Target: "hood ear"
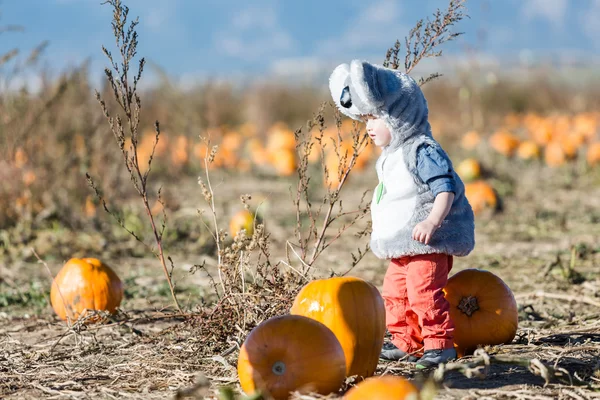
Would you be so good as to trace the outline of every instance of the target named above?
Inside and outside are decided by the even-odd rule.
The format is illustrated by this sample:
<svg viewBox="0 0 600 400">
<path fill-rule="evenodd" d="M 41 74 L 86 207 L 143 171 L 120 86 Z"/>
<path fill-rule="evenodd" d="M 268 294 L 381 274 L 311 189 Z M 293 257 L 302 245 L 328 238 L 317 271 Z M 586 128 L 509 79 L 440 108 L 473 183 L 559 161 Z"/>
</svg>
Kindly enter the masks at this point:
<svg viewBox="0 0 600 400">
<path fill-rule="evenodd" d="M 356 120 L 360 120 L 359 115 L 361 114 L 354 103 L 354 99 L 352 99 L 351 93 L 354 92 L 350 73 L 350 66 L 345 63 L 336 67 L 329 78 L 329 85 L 331 96 L 339 110 L 344 114 L 349 117 Z M 345 96 L 344 101 L 344 105 L 341 104 L 341 99 L 343 95 Z M 351 105 L 347 107 L 350 103 Z"/>
<path fill-rule="evenodd" d="M 354 90 L 360 99 L 360 108 L 362 114 L 367 114 L 378 115 L 380 110 L 384 105 L 384 99 L 380 92 L 378 74 L 379 76 L 379 71 L 377 67 L 367 62 L 359 60 L 352 60 L 350 67 L 350 72 L 351 80 L 354 86 Z"/>
</svg>

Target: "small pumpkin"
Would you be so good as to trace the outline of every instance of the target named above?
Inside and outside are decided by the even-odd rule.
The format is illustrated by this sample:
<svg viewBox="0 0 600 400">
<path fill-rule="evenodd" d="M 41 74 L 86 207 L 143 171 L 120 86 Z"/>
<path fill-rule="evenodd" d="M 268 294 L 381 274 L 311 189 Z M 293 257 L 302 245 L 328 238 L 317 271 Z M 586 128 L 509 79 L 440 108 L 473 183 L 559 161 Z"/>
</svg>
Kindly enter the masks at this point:
<svg viewBox="0 0 600 400">
<path fill-rule="evenodd" d="M 75 321 L 88 310 L 100 310 L 114 313 L 121 302 L 123 295 L 123 284 L 117 275 L 109 266 L 94 258 L 72 258 L 66 263 L 53 280 L 50 296 L 51 304 L 55 312 L 61 319 Z"/>
<path fill-rule="evenodd" d="M 479 346 L 511 343 L 516 334 L 518 323 L 517 303 L 510 288 L 496 275 L 488 271 L 473 269 L 466 269 L 450 277 L 444 291 L 445 297 L 450 305 L 450 316 L 455 325 L 454 340 L 459 355 L 469 354 Z"/>
<path fill-rule="evenodd" d="M 338 390 L 344 382 L 346 369 L 343 350 L 335 335 L 324 325 L 312 319 L 297 315 L 286 315 L 271 318 L 254 328 L 247 337 L 240 350 L 237 369 L 241 387 L 245 393 L 251 394 L 258 390 L 266 392 L 275 399 L 287 399 L 291 391 L 314 392 L 325 395 Z"/>
<path fill-rule="evenodd" d="M 517 150 L 517 156 L 522 159 L 525 160 L 539 159 L 540 155 L 540 149 L 537 143 L 531 140 L 523 141 L 519 146 Z"/>
<path fill-rule="evenodd" d="M 419 392 L 417 388 L 408 380 L 399 376 L 387 375 L 382 376 L 371 377 L 359 383 L 347 392 L 343 398 L 345 400 L 362 400 L 366 399 L 373 400 L 417 400 Z"/>
<path fill-rule="evenodd" d="M 178 135 L 173 147 L 175 147 L 171 149 L 171 162 L 175 167 L 180 168 L 184 166 L 188 163 L 189 159 L 188 151 L 189 143 L 189 139 L 183 135 Z"/>
<path fill-rule="evenodd" d="M 229 234 L 233 239 L 242 229 L 246 229 L 246 236 L 251 237 L 254 231 L 254 215 L 248 210 L 244 209 L 237 212 L 231 219 L 229 225 Z"/>
<path fill-rule="evenodd" d="M 267 142 L 266 146 L 269 152 L 273 153 L 283 149 L 290 150 L 295 150 L 296 146 L 296 140 L 294 132 L 283 122 L 276 122 L 267 132 Z"/>
<path fill-rule="evenodd" d="M 331 329 L 339 341 L 344 351 L 348 376 L 357 375 L 365 378 L 373 375 L 376 369 L 385 334 L 385 308 L 383 299 L 375 286 L 368 282 L 356 277 L 334 277 L 332 278 L 312 281 L 303 287 L 296 297 L 291 310 L 291 314 L 304 316 L 317 320 Z"/>
<path fill-rule="evenodd" d="M 468 132 L 462 137 L 461 142 L 461 147 L 467 150 L 472 150 L 476 148 L 480 143 L 481 142 L 481 138 L 480 134 L 476 131 L 473 130 Z"/>
<path fill-rule="evenodd" d="M 278 176 L 289 176 L 293 175 L 296 171 L 297 167 L 296 152 L 291 149 L 283 148 L 285 149 L 274 150 L 270 155 L 271 164 L 274 168 Z"/>
<path fill-rule="evenodd" d="M 498 207 L 498 198 L 494 189 L 490 184 L 482 180 L 471 182 L 465 184 L 465 194 L 475 214 L 480 213 L 486 209 L 496 210 Z"/>
<path fill-rule="evenodd" d="M 479 162 L 473 158 L 469 158 L 462 161 L 456 168 L 457 173 L 463 180 L 467 182 L 475 180 L 481 178 L 481 166 Z"/>
<path fill-rule="evenodd" d="M 511 157 L 519 145 L 520 141 L 516 136 L 511 133 L 507 131 L 498 131 L 491 136 L 489 140 L 490 145 L 493 149 L 507 157 Z"/>
<path fill-rule="evenodd" d="M 585 138 L 583 134 L 575 131 L 569 132 L 560 137 L 560 141 L 563 151 L 568 159 L 572 159 L 576 157 L 580 147 L 584 144 Z"/>
<path fill-rule="evenodd" d="M 600 165 L 600 142 L 596 142 L 589 145 L 587 151 L 586 157 L 587 163 L 591 166 Z"/>
<path fill-rule="evenodd" d="M 545 149 L 544 155 L 544 159 L 547 165 L 551 167 L 557 167 L 562 165 L 566 163 L 567 159 L 567 155 L 564 150 L 559 141 L 553 141 L 548 143 Z"/>
</svg>

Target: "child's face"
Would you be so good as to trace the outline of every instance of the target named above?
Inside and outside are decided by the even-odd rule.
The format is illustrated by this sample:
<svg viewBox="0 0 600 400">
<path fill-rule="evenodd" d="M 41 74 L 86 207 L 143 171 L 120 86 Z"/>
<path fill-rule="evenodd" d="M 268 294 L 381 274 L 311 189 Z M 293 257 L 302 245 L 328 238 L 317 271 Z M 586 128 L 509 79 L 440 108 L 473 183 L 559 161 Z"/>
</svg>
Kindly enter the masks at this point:
<svg viewBox="0 0 600 400">
<path fill-rule="evenodd" d="M 391 141 L 392 137 L 390 132 L 384 121 L 378 118 L 370 116 L 365 117 L 366 121 L 366 129 L 368 134 L 373 141 L 376 146 L 381 147 L 387 146 Z"/>
</svg>

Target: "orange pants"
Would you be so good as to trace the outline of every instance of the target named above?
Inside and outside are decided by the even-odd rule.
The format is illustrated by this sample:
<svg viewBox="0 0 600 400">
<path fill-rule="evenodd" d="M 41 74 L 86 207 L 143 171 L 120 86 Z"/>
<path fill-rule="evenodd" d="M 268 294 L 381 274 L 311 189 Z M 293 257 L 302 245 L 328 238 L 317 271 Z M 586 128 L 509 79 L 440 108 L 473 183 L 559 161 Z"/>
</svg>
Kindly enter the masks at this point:
<svg viewBox="0 0 600 400">
<path fill-rule="evenodd" d="M 385 301 L 386 313 L 386 326 L 392 337 L 392 342 L 401 350 L 411 353 L 419 353 L 423 350 L 452 348 L 453 344 L 454 325 L 450 319 L 449 310 L 449 304 L 445 298 L 443 293 L 453 262 L 453 257 L 445 254 L 426 254 L 424 255 L 408 256 L 391 260 L 384 279 L 382 295 Z"/>
</svg>

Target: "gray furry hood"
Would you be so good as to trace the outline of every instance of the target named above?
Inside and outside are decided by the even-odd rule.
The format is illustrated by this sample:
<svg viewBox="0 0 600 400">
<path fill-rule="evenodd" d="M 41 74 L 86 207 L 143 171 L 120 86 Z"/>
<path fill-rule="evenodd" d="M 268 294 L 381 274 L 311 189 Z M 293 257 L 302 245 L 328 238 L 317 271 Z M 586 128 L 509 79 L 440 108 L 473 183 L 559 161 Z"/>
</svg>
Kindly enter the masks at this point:
<svg viewBox="0 0 600 400">
<path fill-rule="evenodd" d="M 349 64 L 342 64 L 335 68 L 330 77 L 329 84 L 332 97 L 342 113 L 354 119 L 359 120 L 361 115 L 373 115 L 385 121 L 392 135 L 392 142 L 384 148 L 384 153 L 396 150 L 400 146 L 409 138 L 416 135 L 424 135 L 431 136 L 430 126 L 428 122 L 428 109 L 427 102 L 420 88 L 413 78 L 404 73 L 360 60 L 354 60 Z"/>
</svg>

